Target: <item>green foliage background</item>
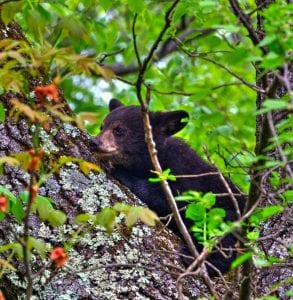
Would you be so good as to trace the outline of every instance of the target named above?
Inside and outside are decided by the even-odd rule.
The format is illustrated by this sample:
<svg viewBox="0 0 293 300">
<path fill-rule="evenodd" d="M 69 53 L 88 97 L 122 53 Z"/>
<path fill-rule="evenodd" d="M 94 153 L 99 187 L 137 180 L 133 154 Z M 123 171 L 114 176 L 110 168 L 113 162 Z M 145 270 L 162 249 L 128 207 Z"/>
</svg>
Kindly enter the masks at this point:
<svg viewBox="0 0 293 300">
<path fill-rule="evenodd" d="M 264 69 L 279 66 L 286 61 L 288 51 L 292 45 L 288 8 L 293 7 L 284 1 L 277 1 L 264 11 L 266 38 L 261 42 L 261 46 L 268 46 L 269 52 L 264 56 L 258 47 L 253 46 L 246 30 L 241 26 L 232 12 L 228 0 L 184 0 L 179 3 L 172 21 L 172 25 L 163 41 L 176 36 L 185 22 L 189 22 L 187 28 L 195 30 L 183 42 L 180 48 L 150 66 L 146 73 L 145 80 L 152 85 L 151 109 L 158 110 L 185 109 L 190 115 L 189 125 L 179 134 L 204 156 L 203 145 L 207 146 L 208 152 L 222 170 L 238 171 L 237 165 L 248 166 L 253 159 L 253 153 L 255 138 L 255 104 L 256 94 L 253 88 L 256 79 L 253 64 L 260 64 Z M 99 62 L 111 67 L 119 63 L 126 66 L 136 62 L 132 29 L 134 14 L 138 14 L 135 29 L 139 55 L 144 58 L 164 25 L 164 14 L 172 2 L 168 1 L 118 0 L 114 1 L 106 0 L 95 1 L 89 0 L 42 1 L 22 0 L 4 5 L 1 14 L 3 20 L 7 23 L 14 17 L 35 49 L 42 55 L 46 53 L 47 46 L 55 49 L 70 48 L 76 53 L 93 57 Z M 53 59 L 46 67 L 48 76 L 61 75 L 61 84 L 65 97 L 76 113 L 87 111 L 98 113 L 97 125 L 87 127 L 91 133 L 97 133 L 100 123 L 107 111 L 107 101 L 112 97 L 120 98 L 125 104 L 137 104 L 135 87 L 121 81 L 135 82 L 137 73 L 132 73 L 106 82 L 101 76 L 75 70 Z M 256 22 L 255 3 L 251 0 L 241 0 L 241 4 L 254 22 Z M 238 175 L 233 178 L 244 190 L 248 190 L 248 177 Z M 182 49 L 192 53 L 194 57 L 189 57 Z M 208 34 L 203 33 L 208 30 Z"/>
</svg>

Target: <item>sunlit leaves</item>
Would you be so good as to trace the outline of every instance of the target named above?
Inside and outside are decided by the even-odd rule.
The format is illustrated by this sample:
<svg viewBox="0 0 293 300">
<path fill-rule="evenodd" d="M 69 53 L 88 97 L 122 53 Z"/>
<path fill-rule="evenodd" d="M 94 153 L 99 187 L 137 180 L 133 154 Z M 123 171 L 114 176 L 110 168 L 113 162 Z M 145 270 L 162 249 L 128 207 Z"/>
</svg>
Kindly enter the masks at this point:
<svg viewBox="0 0 293 300">
<path fill-rule="evenodd" d="M 154 226 L 159 219 L 157 215 L 154 212 L 147 208 L 139 206 L 133 206 L 123 203 L 117 203 L 112 207 L 107 207 L 102 209 L 101 211 L 94 215 L 84 214 L 86 213 L 77 215 L 74 221 L 76 223 L 91 223 L 101 226 L 105 228 L 108 234 L 112 233 L 116 224 L 116 218 L 119 214 L 123 214 L 125 219 L 125 223 L 128 227 L 132 227 L 140 220 L 145 224 L 149 226 Z"/>
<path fill-rule="evenodd" d="M 176 176 L 171 173 L 171 168 L 170 170 L 169 168 L 165 170 L 161 173 L 157 172 L 158 171 L 154 171 L 152 172 L 158 176 L 157 178 L 149 178 L 148 181 L 154 183 L 166 180 L 172 181 L 176 181 Z"/>
<path fill-rule="evenodd" d="M 222 236 L 226 233 L 231 230 L 230 226 L 224 222 L 226 215 L 225 209 L 214 207 L 216 203 L 216 198 L 214 194 L 210 193 L 203 194 L 198 192 L 193 191 L 189 191 L 180 196 L 176 197 L 176 201 L 186 201 L 188 202 L 185 214 L 187 218 L 194 222 L 191 230 L 196 238 L 205 246 L 209 247 L 213 247 L 213 238 Z"/>
<path fill-rule="evenodd" d="M 13 271 L 17 271 L 16 270 L 13 265 L 6 260 L 5 260 L 1 258 L 0 259 L 0 264 L 1 268 L 5 268 L 9 269 Z M 1 253 L 1 248 L 0 251 Z"/>
<path fill-rule="evenodd" d="M 115 223 L 115 219 L 117 215 L 117 212 L 111 208 L 104 208 L 102 211 L 96 214 L 95 223 L 95 225 L 97 225 L 101 226 L 105 228 L 108 234 L 112 233 L 114 228 Z"/>
<path fill-rule="evenodd" d="M 4 123 L 5 121 L 5 110 L 3 105 L 0 101 L 0 123 Z"/>
<path fill-rule="evenodd" d="M 39 195 L 37 195 L 33 203 L 32 204 L 31 212 L 33 213 L 37 213 L 42 221 L 46 222 L 46 221 L 50 223 L 51 226 L 56 227 L 62 225 L 66 222 L 67 218 L 67 217 L 63 211 L 55 209 L 53 205 L 54 201 L 50 198 Z M 24 203 L 27 203 L 29 198 L 29 193 L 26 191 L 22 193 L 19 197 Z"/>
<path fill-rule="evenodd" d="M 6 244 L 0 246 L 0 253 L 7 251 L 11 251 L 12 253 L 12 255 L 16 255 L 19 259 L 22 259 L 23 257 L 23 251 L 22 247 L 20 243 L 12 243 L 14 242 Z"/>
<path fill-rule="evenodd" d="M 31 251 L 34 249 L 42 258 L 45 258 L 47 253 L 49 249 L 44 243 L 37 239 L 33 237 L 29 237 L 28 242 L 28 250 Z"/>
<path fill-rule="evenodd" d="M 44 113 L 33 109 L 28 105 L 23 103 L 16 99 L 12 99 L 11 102 L 13 106 L 13 107 L 10 111 L 10 116 L 13 116 L 17 121 L 18 119 L 20 114 L 24 114 L 32 123 L 39 122 L 43 123 L 44 122 L 49 121 L 52 119 L 48 115 Z"/>
<path fill-rule="evenodd" d="M 275 110 L 288 109 L 290 105 L 289 104 L 287 101 L 279 99 L 267 99 L 264 103 L 262 108 L 259 111 L 258 109 L 258 114 L 260 114 L 271 111 Z"/>
<path fill-rule="evenodd" d="M 79 166 L 82 172 L 86 175 L 88 175 L 90 171 L 94 171 L 101 172 L 101 168 L 95 164 L 85 161 L 80 161 L 79 164 Z"/>
<path fill-rule="evenodd" d="M 96 123 L 99 114 L 98 113 L 90 112 L 81 112 L 76 115 L 76 120 L 75 120 L 79 128 L 84 129 L 85 129 L 87 124 L 90 123 Z"/>
<path fill-rule="evenodd" d="M 147 208 L 138 206 L 133 206 L 122 203 L 116 203 L 113 208 L 115 210 L 118 212 L 123 213 L 125 216 L 126 225 L 130 227 L 131 227 L 139 220 L 140 220 L 144 223 L 150 226 L 154 226 L 157 220 L 158 221 L 159 220 L 157 215 L 154 212 Z"/>
<path fill-rule="evenodd" d="M 53 172 L 58 172 L 61 167 L 66 164 L 71 163 L 77 163 L 79 166 L 82 172 L 87 176 L 90 171 L 94 171 L 101 172 L 101 168 L 98 166 L 94 164 L 75 157 L 65 156 L 61 156 L 57 162 L 52 162 L 52 165 L 51 165 Z"/>
<path fill-rule="evenodd" d="M 282 212 L 284 209 L 282 206 L 278 205 L 271 205 L 261 208 L 257 208 L 254 213 L 253 213 L 249 219 L 249 220 L 252 226 L 259 227 L 261 223 L 265 221 L 271 217 Z"/>
<path fill-rule="evenodd" d="M 233 269 L 241 265 L 252 257 L 253 253 L 254 252 L 248 251 L 243 254 L 242 254 L 239 256 L 232 262 L 231 267 Z"/>
<path fill-rule="evenodd" d="M 20 1 L 14 1 L 9 3 L 9 2 L 2 6 L 1 7 L 1 18 L 5 25 L 9 24 L 13 19 L 16 13 L 20 12 L 24 3 L 24 1 L 22 0 Z"/>
</svg>

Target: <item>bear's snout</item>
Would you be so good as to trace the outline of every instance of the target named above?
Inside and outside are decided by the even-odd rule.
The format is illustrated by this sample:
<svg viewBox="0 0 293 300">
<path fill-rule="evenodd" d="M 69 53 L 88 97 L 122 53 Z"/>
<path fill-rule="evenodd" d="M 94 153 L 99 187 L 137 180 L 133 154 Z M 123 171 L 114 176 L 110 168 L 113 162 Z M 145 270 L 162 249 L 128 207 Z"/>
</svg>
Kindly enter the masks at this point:
<svg viewBox="0 0 293 300">
<path fill-rule="evenodd" d="M 112 130 L 106 130 L 90 140 L 89 144 L 92 151 L 102 155 L 116 154 L 118 151 L 118 147 L 111 131 Z"/>
</svg>

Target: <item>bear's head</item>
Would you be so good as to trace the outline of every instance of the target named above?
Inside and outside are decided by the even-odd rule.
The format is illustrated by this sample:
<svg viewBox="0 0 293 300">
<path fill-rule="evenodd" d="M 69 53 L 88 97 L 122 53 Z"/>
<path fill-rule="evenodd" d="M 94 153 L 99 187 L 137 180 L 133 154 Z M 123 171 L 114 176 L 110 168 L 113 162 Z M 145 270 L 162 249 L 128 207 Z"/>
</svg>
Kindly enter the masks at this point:
<svg viewBox="0 0 293 300">
<path fill-rule="evenodd" d="M 145 142 L 145 136 L 141 110 L 139 106 L 126 106 L 116 99 L 112 99 L 109 104 L 109 108 L 110 112 L 103 121 L 100 134 L 91 139 L 91 149 L 104 161 L 110 161 L 111 165 L 132 166 L 139 164 L 146 166 L 146 159 L 149 163 L 149 156 L 147 146 Z M 150 119 L 154 138 L 158 151 L 167 138 L 171 136 L 183 128 L 187 123 L 188 113 L 181 110 L 169 112 L 150 112 Z"/>
</svg>

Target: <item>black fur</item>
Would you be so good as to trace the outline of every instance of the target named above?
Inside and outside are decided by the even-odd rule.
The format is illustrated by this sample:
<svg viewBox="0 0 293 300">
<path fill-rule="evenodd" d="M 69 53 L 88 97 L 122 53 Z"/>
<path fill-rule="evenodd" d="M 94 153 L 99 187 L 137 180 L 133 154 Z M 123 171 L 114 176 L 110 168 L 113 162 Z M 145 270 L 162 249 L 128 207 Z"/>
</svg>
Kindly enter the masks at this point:
<svg viewBox="0 0 293 300">
<path fill-rule="evenodd" d="M 101 133 L 92 140 L 93 149 L 100 155 L 105 171 L 126 186 L 160 216 L 165 216 L 170 213 L 170 209 L 159 184 L 148 183 L 148 178 L 155 176 L 151 172 L 152 166 L 144 136 L 142 117 L 139 106 L 124 106 L 118 100 L 114 99 L 109 103 L 110 113 L 105 119 Z M 154 138 L 158 152 L 158 157 L 163 170 L 170 168 L 173 174 L 178 175 L 198 174 L 216 171 L 215 169 L 200 158 L 186 143 L 179 139 L 171 136 L 185 126 L 188 115 L 185 111 L 177 111 L 173 112 L 151 112 L 150 116 Z M 190 190 L 219 193 L 227 193 L 226 189 L 218 175 L 212 175 L 198 178 L 180 178 L 170 184 L 172 191 L 175 196 L 185 191 Z M 221 253 L 217 252 L 211 254 L 208 260 L 223 273 L 227 272 L 231 262 L 235 257 L 235 251 L 225 252 L 230 258 L 225 258 Z M 216 206 L 226 209 L 226 216 L 228 220 L 237 220 L 237 215 L 230 197 L 222 197 L 217 199 Z M 228 235 L 220 242 L 224 248 L 235 247 L 236 240 L 232 235 Z M 179 230 L 173 220 L 169 226 L 172 231 L 180 236 Z M 108 154 L 105 144 L 113 138 L 114 143 Z M 183 219 L 188 229 L 193 223 L 182 214 Z M 226 179 L 232 191 L 238 193 L 237 189 L 230 180 Z M 239 207 L 243 211 L 244 199 L 238 196 Z M 194 238 L 194 244 L 199 251 L 203 248 Z M 210 275 L 217 275 L 212 269 L 208 268 Z M 178 207 L 184 207 L 186 203 L 178 202 Z"/>
</svg>

